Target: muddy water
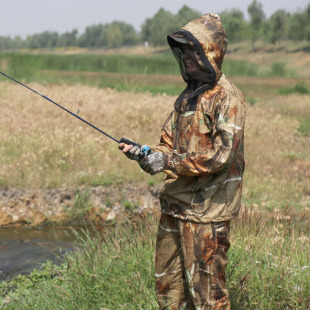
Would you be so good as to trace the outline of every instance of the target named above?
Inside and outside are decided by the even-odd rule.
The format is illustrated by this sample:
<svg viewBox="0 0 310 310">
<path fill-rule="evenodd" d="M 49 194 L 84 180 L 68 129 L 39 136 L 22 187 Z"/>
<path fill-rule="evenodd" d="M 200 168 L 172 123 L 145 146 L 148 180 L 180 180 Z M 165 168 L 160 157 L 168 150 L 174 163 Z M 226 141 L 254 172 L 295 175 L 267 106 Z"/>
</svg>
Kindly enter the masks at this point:
<svg viewBox="0 0 310 310">
<path fill-rule="evenodd" d="M 49 260 L 55 263 L 60 263 L 63 256 L 69 251 L 74 250 L 75 235 L 69 227 L 59 227 L 51 226 L 38 229 L 14 228 L 0 228 L 0 281 L 13 277 L 19 274 L 27 274 L 35 268 L 40 268 L 41 264 Z"/>
</svg>

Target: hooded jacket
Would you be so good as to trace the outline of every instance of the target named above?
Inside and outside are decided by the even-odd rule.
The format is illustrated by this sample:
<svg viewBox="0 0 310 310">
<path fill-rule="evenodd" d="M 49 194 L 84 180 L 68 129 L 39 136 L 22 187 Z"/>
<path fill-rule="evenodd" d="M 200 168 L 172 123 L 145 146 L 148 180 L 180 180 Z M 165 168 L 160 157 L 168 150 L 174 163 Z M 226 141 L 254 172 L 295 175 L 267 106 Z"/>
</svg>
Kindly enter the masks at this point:
<svg viewBox="0 0 310 310">
<path fill-rule="evenodd" d="M 245 103 L 241 92 L 221 73 L 221 67 L 227 46 L 227 38 L 219 16 L 215 14 L 207 14 L 189 23 L 179 31 L 168 36 L 168 42 L 179 64 L 182 76 L 187 85 L 185 89 L 175 102 L 174 109 L 162 128 L 160 143 L 151 150 L 168 154 L 170 159 L 169 170 L 165 171 L 167 175 L 164 186 L 160 194 L 162 212 L 183 219 L 200 223 L 217 222 L 229 220 L 237 215 L 241 205 L 242 183 L 242 177 L 245 165 L 243 152 L 244 142 Z M 195 56 L 200 66 L 206 74 L 206 80 L 198 82 L 188 79 L 182 59 L 182 44 L 190 44 L 195 51 Z"/>
</svg>

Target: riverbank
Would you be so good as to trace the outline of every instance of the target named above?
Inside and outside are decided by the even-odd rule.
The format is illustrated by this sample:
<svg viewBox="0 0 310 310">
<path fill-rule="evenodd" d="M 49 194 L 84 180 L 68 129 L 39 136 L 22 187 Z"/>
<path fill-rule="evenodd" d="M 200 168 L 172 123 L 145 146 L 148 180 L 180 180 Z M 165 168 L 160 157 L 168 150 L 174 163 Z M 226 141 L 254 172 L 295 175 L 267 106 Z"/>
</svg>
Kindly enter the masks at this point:
<svg viewBox="0 0 310 310">
<path fill-rule="evenodd" d="M 89 187 L 82 186 L 68 187 L 64 187 L 52 189 L 28 189 L 10 188 L 0 189 L 0 227 L 17 226 L 24 225 L 28 226 L 57 225 L 68 225 L 75 224 L 81 221 L 98 225 L 108 222 L 121 220 L 125 217 L 130 217 L 141 214 L 153 213 L 158 207 L 158 197 L 159 187 L 142 184 L 123 184 L 121 185 L 116 185 Z"/>
<path fill-rule="evenodd" d="M 158 220 L 157 215 L 145 216 L 141 215 L 141 220 L 136 222 L 124 221 L 122 225 L 115 225 L 113 229 L 107 229 L 105 233 L 99 233 L 92 237 L 87 231 L 79 236 L 77 243 L 81 250 L 73 252 L 66 256 L 61 265 L 47 264 L 29 275 L 19 276 L 11 280 L 0 283 L 0 307 L 7 310 L 14 309 L 92 309 L 96 310 L 105 309 L 158 309 L 155 293 L 154 258 L 156 235 Z M 228 253 L 227 282 L 232 304 L 232 310 L 243 309 L 257 310 L 274 309 L 308 309 L 310 305 L 309 294 L 310 290 L 309 273 L 309 213 L 297 214 L 288 207 L 283 210 L 259 211 L 249 208 L 243 209 L 237 219 L 231 222 L 231 248 Z"/>
</svg>

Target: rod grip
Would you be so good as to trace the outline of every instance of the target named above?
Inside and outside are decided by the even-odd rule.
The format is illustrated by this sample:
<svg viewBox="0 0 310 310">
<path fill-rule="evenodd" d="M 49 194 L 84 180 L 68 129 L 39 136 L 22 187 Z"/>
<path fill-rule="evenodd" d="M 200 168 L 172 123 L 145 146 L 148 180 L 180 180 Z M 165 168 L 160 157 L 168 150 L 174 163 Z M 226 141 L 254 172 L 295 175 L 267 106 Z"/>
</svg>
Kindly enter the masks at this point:
<svg viewBox="0 0 310 310">
<path fill-rule="evenodd" d="M 140 158 L 142 158 L 150 154 L 151 152 L 151 151 L 150 147 L 146 146 L 144 146 L 143 148 L 142 146 L 141 153 L 139 155 Z M 122 143 L 124 143 L 128 145 L 138 146 L 141 147 L 138 143 L 135 142 L 125 138 L 121 138 L 119 142 Z"/>
<path fill-rule="evenodd" d="M 124 143 L 128 145 L 138 146 L 139 144 L 135 142 L 125 138 L 121 138 L 119 142 L 122 143 Z"/>
</svg>

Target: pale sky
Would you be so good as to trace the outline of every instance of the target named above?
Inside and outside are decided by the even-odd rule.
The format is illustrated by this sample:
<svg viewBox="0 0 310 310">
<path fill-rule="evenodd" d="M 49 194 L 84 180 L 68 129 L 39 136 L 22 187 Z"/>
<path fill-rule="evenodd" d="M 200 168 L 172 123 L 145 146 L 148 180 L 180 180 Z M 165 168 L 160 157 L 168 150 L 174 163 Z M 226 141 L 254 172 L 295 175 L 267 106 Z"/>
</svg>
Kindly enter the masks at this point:
<svg viewBox="0 0 310 310">
<path fill-rule="evenodd" d="M 226 9 L 237 8 L 244 12 L 246 18 L 248 17 L 247 12 L 247 8 L 252 2 L 252 0 L 220 0 L 216 1 L 198 0 L 185 1 L 177 0 L 112 0 L 108 1 L 102 0 L 11 0 L 0 0 L 1 7 L 0 14 L 1 27 L 0 28 L 0 36 L 9 36 L 14 37 L 18 35 L 24 38 L 29 34 L 40 33 L 47 30 L 62 33 L 78 28 L 79 34 L 83 33 L 86 27 L 101 23 L 103 24 L 115 21 L 122 21 L 133 25 L 137 31 L 140 31 L 142 23 L 148 18 L 152 17 L 161 7 L 169 11 L 174 14 L 185 4 L 194 9 L 202 13 L 206 13 L 210 12 L 217 13 L 224 11 Z M 300 9 L 304 10 L 310 2 L 309 0 L 257 0 L 263 5 L 263 9 L 267 17 L 279 9 L 284 9 L 289 12 L 295 12 Z"/>
</svg>

